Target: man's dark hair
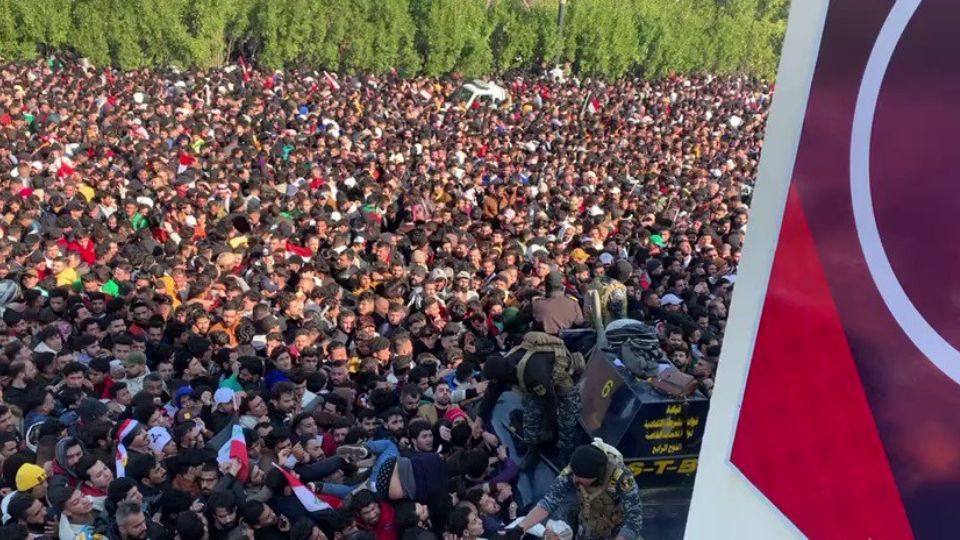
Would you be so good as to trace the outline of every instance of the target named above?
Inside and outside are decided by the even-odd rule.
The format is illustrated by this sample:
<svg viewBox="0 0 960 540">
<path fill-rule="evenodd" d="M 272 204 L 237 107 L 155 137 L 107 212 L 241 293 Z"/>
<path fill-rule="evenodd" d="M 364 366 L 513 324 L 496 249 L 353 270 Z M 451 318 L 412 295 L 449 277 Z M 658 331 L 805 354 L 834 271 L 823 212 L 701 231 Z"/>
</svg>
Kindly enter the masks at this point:
<svg viewBox="0 0 960 540">
<path fill-rule="evenodd" d="M 347 400 L 342 396 L 338 394 L 334 393 L 328 393 L 323 396 L 326 403 L 332 404 L 335 408 L 338 414 L 343 414 L 346 412 L 348 405 Z"/>
<path fill-rule="evenodd" d="M 3 487 L 9 487 L 12 491 L 16 491 L 15 477 L 17 472 L 21 466 L 27 463 L 34 463 L 36 459 L 35 453 L 27 452 L 18 452 L 4 461 L 2 467 L 2 483 Z"/>
<path fill-rule="evenodd" d="M 90 481 L 89 470 L 97 464 L 100 460 L 99 458 L 91 454 L 86 454 L 78 461 L 74 469 L 79 479 L 83 481 Z"/>
<path fill-rule="evenodd" d="M 116 381 L 110 388 L 108 392 L 109 399 L 115 399 L 121 390 L 124 390 L 128 388 L 126 381 Z"/>
<path fill-rule="evenodd" d="M 46 388 L 35 386 L 29 388 L 24 398 L 24 403 L 25 413 L 42 406 L 49 392 Z"/>
<path fill-rule="evenodd" d="M 306 386 L 308 390 L 314 393 L 320 393 L 327 384 L 327 376 L 325 372 L 321 371 L 317 371 L 308 374 L 306 378 Z"/>
<path fill-rule="evenodd" d="M 83 396 L 83 392 L 81 389 L 68 387 L 62 389 L 56 397 L 62 406 L 68 409 L 77 405 Z M 0 416 L 4 413 L 0 412 Z"/>
<path fill-rule="evenodd" d="M 415 383 L 411 382 L 403 386 L 401 392 L 401 399 L 405 397 L 412 397 L 414 396 L 419 397 L 421 393 L 420 389 Z"/>
<path fill-rule="evenodd" d="M 457 506 L 450 514 L 448 518 L 447 531 L 459 537 L 463 535 L 469 525 L 471 509 L 465 506 Z"/>
<path fill-rule="evenodd" d="M 120 344 L 121 345 L 132 346 L 134 341 L 132 336 L 128 334 L 121 334 L 121 335 L 114 337 L 112 341 L 112 345 Z M 120 319 L 120 316 L 115 318 Z"/>
<path fill-rule="evenodd" d="M 432 431 L 432 427 L 428 421 L 421 418 L 417 418 L 410 422 L 407 428 L 408 433 L 411 438 L 415 439 L 419 436 L 421 432 L 426 431 Z"/>
<path fill-rule="evenodd" d="M 135 407 L 132 414 L 133 418 L 145 426 L 148 424 L 151 417 L 161 407 L 152 402 L 152 399 L 151 402 L 142 404 Z"/>
<path fill-rule="evenodd" d="M 7 512 L 14 521 L 25 520 L 27 512 L 36 500 L 33 496 L 28 493 L 20 492 L 14 492 L 14 493 L 9 503 Z"/>
<path fill-rule="evenodd" d="M 456 367 L 455 373 L 455 377 L 457 381 L 462 382 L 466 382 L 472 377 L 474 373 L 474 369 L 472 364 L 468 362 L 465 362 Z"/>
<path fill-rule="evenodd" d="M 313 532 L 314 528 L 319 526 L 314 521 L 309 518 L 301 518 L 292 525 L 289 532 L 289 536 L 290 540 L 311 540 L 313 536 Z"/>
<path fill-rule="evenodd" d="M 180 538 L 187 539 L 197 539 L 202 538 L 205 530 L 205 525 L 199 515 L 195 512 L 187 510 L 177 514 L 175 521 L 175 528 Z"/>
<path fill-rule="evenodd" d="M 72 362 L 64 367 L 62 370 L 62 374 L 64 378 L 65 378 L 75 373 L 79 373 L 86 374 L 86 369 L 84 365 L 79 362 Z"/>
<path fill-rule="evenodd" d="M 463 470 L 469 477 L 477 478 L 481 477 L 485 472 L 489 465 L 489 456 L 487 452 L 480 448 L 475 448 L 467 451 L 463 456 Z"/>
<path fill-rule="evenodd" d="M 351 496 L 349 507 L 351 512 L 357 514 L 364 508 L 372 504 L 378 503 L 374 493 L 368 489 L 362 489 Z"/>
<path fill-rule="evenodd" d="M 396 416 L 405 417 L 403 410 L 399 407 L 394 406 L 385 411 L 382 416 L 386 420 L 392 417 Z"/>
<path fill-rule="evenodd" d="M 164 464 L 168 472 L 168 477 L 173 478 L 184 473 L 188 472 L 192 465 L 189 459 L 182 455 L 186 452 L 182 451 L 180 453 L 165 460 Z"/>
<path fill-rule="evenodd" d="M 82 440 L 84 445 L 89 448 L 96 448 L 100 445 L 100 441 L 110 441 L 110 433 L 113 429 L 112 424 L 106 420 L 100 420 L 92 423 L 85 423 L 82 429 L 78 430 L 78 435 Z"/>
<path fill-rule="evenodd" d="M 173 438 L 177 445 L 179 446 L 182 441 L 182 438 L 186 435 L 191 431 L 196 428 L 197 424 L 192 420 L 187 420 L 174 427 L 173 434 Z"/>
<path fill-rule="evenodd" d="M 10 364 L 7 372 L 7 376 L 14 379 L 26 370 L 27 362 L 23 360 L 17 360 Z"/>
<path fill-rule="evenodd" d="M 106 358 L 99 357 L 97 358 L 92 358 L 88 365 L 90 369 L 105 374 L 109 374 L 110 370 L 109 360 Z"/>
<path fill-rule="evenodd" d="M 273 467 L 264 475 L 264 486 L 270 489 L 275 494 L 281 494 L 285 488 L 289 486 L 289 482 L 284 475 L 279 469 Z"/>
<path fill-rule="evenodd" d="M 408 382 L 415 384 L 425 378 L 429 378 L 430 374 L 429 369 L 425 366 L 421 365 L 417 365 L 410 369 L 408 376 Z"/>
<path fill-rule="evenodd" d="M 128 452 L 128 459 L 125 468 L 125 476 L 139 482 L 148 476 L 150 471 L 156 466 L 156 460 L 153 456 L 136 452 Z"/>
<path fill-rule="evenodd" d="M 344 417 L 337 417 L 332 423 L 330 427 L 331 430 L 334 430 L 353 427 L 354 424 L 355 423 L 348 418 Z"/>
<path fill-rule="evenodd" d="M 298 428 L 300 423 L 307 419 L 312 417 L 311 413 L 302 412 L 293 417 L 290 426 L 294 431 Z"/>
<path fill-rule="evenodd" d="M 395 510 L 395 526 L 400 531 L 404 531 L 407 529 L 418 526 L 420 520 L 416 510 L 416 503 L 412 501 L 406 501 L 396 505 Z"/>
<path fill-rule="evenodd" d="M 258 525 L 261 516 L 265 506 L 262 502 L 255 500 L 248 500 L 242 505 L 241 514 L 242 518 L 252 527 Z"/>
<path fill-rule="evenodd" d="M 258 357 L 242 357 L 239 359 L 240 363 L 240 370 L 246 370 L 252 375 L 263 375 L 263 363 Z"/>
<path fill-rule="evenodd" d="M 56 439 L 58 439 L 66 427 L 58 418 L 48 418 L 40 422 L 37 431 L 38 440 L 52 436 Z"/>
<path fill-rule="evenodd" d="M 291 439 L 291 432 L 289 427 L 285 426 L 276 427 L 270 431 L 270 433 L 266 435 L 264 443 L 265 442 L 266 447 L 272 450 L 276 448 L 279 443 Z"/>
<path fill-rule="evenodd" d="M 210 514 L 213 515 L 217 509 L 224 509 L 228 511 L 233 511 L 237 506 L 237 499 L 233 492 L 225 490 L 226 491 L 216 491 L 210 494 L 207 500 L 206 507 Z"/>
<path fill-rule="evenodd" d="M 54 353 L 50 352 L 45 352 L 43 353 L 35 353 L 33 356 L 33 360 L 37 368 L 41 373 L 45 371 L 54 362 L 56 357 Z M 61 371 L 62 375 L 65 372 Z"/>
<path fill-rule="evenodd" d="M 271 399 L 278 400 L 282 395 L 287 394 L 295 394 L 296 390 L 294 384 L 288 381 L 282 381 L 273 386 L 271 393 Z"/>
</svg>

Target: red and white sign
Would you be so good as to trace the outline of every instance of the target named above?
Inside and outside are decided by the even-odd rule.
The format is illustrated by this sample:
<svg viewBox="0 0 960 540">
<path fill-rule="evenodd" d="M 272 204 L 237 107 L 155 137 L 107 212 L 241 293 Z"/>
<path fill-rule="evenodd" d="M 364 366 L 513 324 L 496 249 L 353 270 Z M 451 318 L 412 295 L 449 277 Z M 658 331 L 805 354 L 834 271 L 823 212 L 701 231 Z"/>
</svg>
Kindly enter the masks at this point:
<svg viewBox="0 0 960 540">
<path fill-rule="evenodd" d="M 702 452 L 686 538 L 954 538 L 960 525 L 960 341 L 960 244 L 953 239 L 955 216 L 960 215 L 960 197 L 955 195 L 958 178 L 960 107 L 959 3 L 946 0 L 807 0 L 793 3 L 747 238 Z"/>
</svg>

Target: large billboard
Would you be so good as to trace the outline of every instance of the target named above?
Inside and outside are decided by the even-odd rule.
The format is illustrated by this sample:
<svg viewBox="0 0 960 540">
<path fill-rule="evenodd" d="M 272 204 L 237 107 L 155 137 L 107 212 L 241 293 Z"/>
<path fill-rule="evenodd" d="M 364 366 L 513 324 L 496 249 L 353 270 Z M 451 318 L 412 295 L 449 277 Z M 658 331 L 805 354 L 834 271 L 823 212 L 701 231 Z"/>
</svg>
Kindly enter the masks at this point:
<svg viewBox="0 0 960 540">
<path fill-rule="evenodd" d="M 955 538 L 960 532 L 960 317 L 960 243 L 953 237 L 960 211 L 960 133 L 960 2 L 949 0 L 794 0 L 742 265 L 707 428 L 686 538 Z"/>
</svg>

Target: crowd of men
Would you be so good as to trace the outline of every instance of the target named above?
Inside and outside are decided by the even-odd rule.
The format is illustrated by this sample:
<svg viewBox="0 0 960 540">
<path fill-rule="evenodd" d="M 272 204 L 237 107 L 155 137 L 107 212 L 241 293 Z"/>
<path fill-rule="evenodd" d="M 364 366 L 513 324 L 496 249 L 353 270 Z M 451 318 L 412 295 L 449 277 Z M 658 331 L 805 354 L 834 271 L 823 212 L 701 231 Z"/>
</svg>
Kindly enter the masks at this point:
<svg viewBox="0 0 960 540">
<path fill-rule="evenodd" d="M 530 329 L 552 334 L 586 324 L 581 309 L 585 289 L 604 275 L 626 285 L 628 316 L 656 326 L 665 355 L 710 393 L 745 231 L 771 86 L 745 78 L 686 77 L 608 82 L 535 73 L 503 83 L 511 98 L 497 105 L 447 101 L 461 81 L 419 78 L 334 76 L 306 71 L 265 72 L 241 64 L 210 71 L 163 69 L 122 72 L 93 67 L 66 56 L 0 66 L 0 476 L 3 538 L 195 539 L 261 538 L 415 540 L 496 538 L 514 518 L 554 508 L 519 498 L 515 483 L 521 469 L 476 409 L 490 382 L 483 377 L 485 359 L 514 347 Z M 582 451 L 580 471 L 603 469 L 598 456 Z M 633 522 L 607 536 L 632 540 L 642 533 Z"/>
</svg>

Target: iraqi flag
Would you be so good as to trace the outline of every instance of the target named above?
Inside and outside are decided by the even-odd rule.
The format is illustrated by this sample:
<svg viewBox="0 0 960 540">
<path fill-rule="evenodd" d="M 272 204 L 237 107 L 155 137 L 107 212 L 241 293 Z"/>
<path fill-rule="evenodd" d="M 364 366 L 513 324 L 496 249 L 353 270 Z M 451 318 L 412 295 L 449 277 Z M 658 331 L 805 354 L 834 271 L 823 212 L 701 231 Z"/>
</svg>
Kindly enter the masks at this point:
<svg viewBox="0 0 960 540">
<path fill-rule="evenodd" d="M 340 91 L 340 85 L 337 80 L 336 76 L 326 71 L 323 71 L 323 76 L 327 84 L 330 91 Z"/>
<path fill-rule="evenodd" d="M 117 449 L 115 457 L 116 475 L 119 479 L 125 476 L 125 469 L 128 459 L 128 454 L 123 441 L 129 437 L 141 425 L 138 421 L 131 419 L 126 419 L 120 426 L 117 432 Z"/>
<path fill-rule="evenodd" d="M 590 92 L 585 99 L 583 105 L 581 113 L 581 117 L 588 114 L 593 115 L 598 114 L 601 110 L 601 104 L 599 100 L 594 93 Z"/>
<path fill-rule="evenodd" d="M 212 447 L 218 449 L 217 459 L 218 463 L 229 463 L 233 458 L 237 458 L 241 464 L 241 468 L 236 475 L 238 480 L 242 483 L 246 482 L 249 476 L 249 457 L 242 426 L 239 423 L 235 422 L 226 426 L 215 436 L 211 440 Z"/>
<path fill-rule="evenodd" d="M 332 509 L 332 506 L 319 498 L 314 492 L 288 471 L 275 463 L 274 465 L 286 478 L 294 494 L 308 512 L 314 512 Z"/>
<path fill-rule="evenodd" d="M 241 68 L 242 72 L 242 76 L 244 83 L 249 82 L 252 78 L 248 67 L 242 55 L 239 59 L 239 64 Z"/>
</svg>

